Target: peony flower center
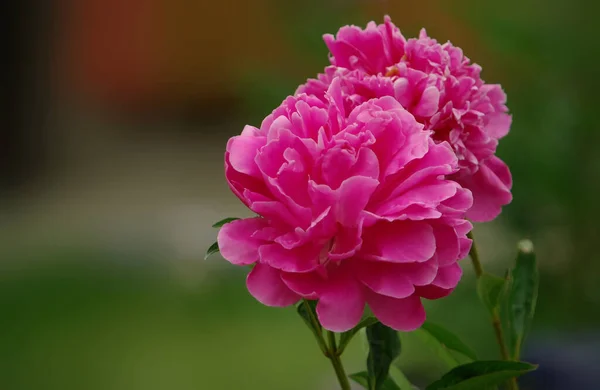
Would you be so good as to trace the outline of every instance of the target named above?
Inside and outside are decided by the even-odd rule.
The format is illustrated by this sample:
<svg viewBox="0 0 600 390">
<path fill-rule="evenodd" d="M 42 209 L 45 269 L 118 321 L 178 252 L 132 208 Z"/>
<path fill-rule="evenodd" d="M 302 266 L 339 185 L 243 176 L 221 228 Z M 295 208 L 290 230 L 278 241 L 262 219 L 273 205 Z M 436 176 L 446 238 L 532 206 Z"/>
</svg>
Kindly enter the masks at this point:
<svg viewBox="0 0 600 390">
<path fill-rule="evenodd" d="M 386 77 L 400 76 L 400 71 L 397 66 L 390 66 L 385 74 L 385 78 Z"/>
<path fill-rule="evenodd" d="M 319 264 L 320 264 L 326 267 L 330 262 L 331 260 L 329 257 L 329 253 L 331 250 L 334 244 L 335 240 L 335 238 L 331 239 L 325 243 L 319 255 Z"/>
</svg>

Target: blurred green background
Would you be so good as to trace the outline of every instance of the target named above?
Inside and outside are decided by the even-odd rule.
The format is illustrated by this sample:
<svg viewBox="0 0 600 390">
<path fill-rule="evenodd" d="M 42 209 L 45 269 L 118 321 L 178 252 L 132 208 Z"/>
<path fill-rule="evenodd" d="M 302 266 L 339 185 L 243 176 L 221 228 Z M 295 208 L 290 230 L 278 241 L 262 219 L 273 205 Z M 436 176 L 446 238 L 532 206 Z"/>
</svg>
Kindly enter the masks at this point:
<svg viewBox="0 0 600 390">
<path fill-rule="evenodd" d="M 600 319 L 600 255 L 596 247 L 599 234 L 600 133 L 596 119 L 600 52 L 596 22 L 600 6 L 583 0 L 426 1 L 338 0 L 275 1 L 101 0 L 38 2 L 24 1 L 6 16 L 11 33 L 3 37 L 10 70 L 4 73 L 7 114 L 0 132 L 0 388 L 8 390 L 99 389 L 336 389 L 332 370 L 293 309 L 270 309 L 258 304 L 244 289 L 245 272 L 216 257 L 203 262 L 204 251 L 215 239 L 216 231 L 209 226 L 223 217 L 249 215 L 228 190 L 222 171 L 224 143 L 246 123 L 257 124 L 288 94 L 327 65 L 327 51 L 320 36 L 347 24 L 363 25 L 388 13 L 408 38 L 416 35 L 422 26 L 439 41 L 450 40 L 484 68 L 483 79 L 504 85 L 513 119 L 511 134 L 501 141 L 498 154 L 510 164 L 514 179 L 514 201 L 496 221 L 474 229 L 486 268 L 501 274 L 514 259 L 517 240 L 526 236 L 535 242 L 542 274 L 537 315 L 526 356 L 553 369 L 561 350 L 540 355 L 538 345 L 549 346 L 585 333 L 584 344 L 598 339 Z M 464 280 L 450 298 L 428 303 L 429 318 L 452 329 L 485 358 L 497 357 L 490 323 L 476 297 L 471 266 L 466 259 Z M 403 336 L 402 364 L 410 378 L 421 384 L 444 373 L 444 367 L 411 334 Z M 363 368 L 366 350 L 357 338 L 343 358 L 350 373 Z M 598 368 L 598 353 L 575 353 L 574 362 Z M 556 376 L 566 378 L 568 388 L 596 389 L 568 382 L 569 368 Z M 529 388 L 551 389 L 557 378 L 545 385 L 531 384 Z"/>
</svg>

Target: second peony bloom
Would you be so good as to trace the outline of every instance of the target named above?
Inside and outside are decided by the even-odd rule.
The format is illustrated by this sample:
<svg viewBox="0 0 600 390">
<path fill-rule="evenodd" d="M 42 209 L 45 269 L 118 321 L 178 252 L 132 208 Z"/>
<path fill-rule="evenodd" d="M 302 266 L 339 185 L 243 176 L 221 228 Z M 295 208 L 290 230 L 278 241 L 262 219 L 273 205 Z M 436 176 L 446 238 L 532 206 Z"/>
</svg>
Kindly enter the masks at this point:
<svg viewBox="0 0 600 390">
<path fill-rule="evenodd" d="M 471 192 L 450 178 L 459 171 L 459 162 L 449 142 L 433 141 L 431 130 L 427 130 L 392 96 L 368 99 L 354 106 L 348 106 L 340 77 L 334 77 L 321 97 L 300 94 L 288 98 L 264 120 L 260 128 L 246 126 L 241 135 L 229 139 L 225 156 L 226 178 L 232 190 L 257 217 L 239 220 L 224 225 L 217 236 L 222 257 L 235 265 L 255 265 L 247 278 L 248 291 L 259 301 L 268 306 L 289 306 L 304 298 L 318 301 L 317 312 L 321 324 L 327 329 L 338 332 L 349 330 L 359 322 L 367 305 L 382 323 L 397 330 L 409 331 L 418 328 L 426 319 L 421 300 L 443 298 L 455 288 L 463 272 L 457 262 L 467 255 L 472 242 L 465 236 L 473 226 L 464 218 L 473 203 Z"/>
<path fill-rule="evenodd" d="M 493 220 L 499 215 L 503 206 L 511 202 L 512 178 L 507 165 L 495 155 L 499 140 L 508 133 L 512 121 L 506 106 L 506 96 L 499 84 L 486 84 L 480 77 L 481 67 L 470 62 L 460 49 L 449 42 L 442 44 L 431 38 L 422 30 L 418 38 L 406 39 L 388 16 L 383 23 L 378 25 L 371 21 L 364 30 L 354 26 L 343 26 L 335 36 L 326 33 L 324 40 L 330 51 L 330 66 L 316 79 L 309 79 L 306 84 L 299 87 L 298 92 L 314 95 L 326 101 L 324 95 L 333 78 L 341 78 L 345 105 L 348 109 L 375 97 L 392 96 L 416 117 L 417 121 L 433 132 L 432 137 L 437 142 L 449 142 L 458 158 L 460 170 L 451 178 L 472 191 L 475 202 L 466 215 L 473 221 L 482 222 Z"/>
</svg>

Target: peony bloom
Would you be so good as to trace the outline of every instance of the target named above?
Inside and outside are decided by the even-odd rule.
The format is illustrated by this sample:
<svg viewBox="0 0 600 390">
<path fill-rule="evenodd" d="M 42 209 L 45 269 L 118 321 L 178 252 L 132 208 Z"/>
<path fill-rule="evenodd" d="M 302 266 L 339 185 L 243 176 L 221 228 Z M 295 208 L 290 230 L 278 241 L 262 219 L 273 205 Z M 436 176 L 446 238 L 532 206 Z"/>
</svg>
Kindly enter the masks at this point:
<svg viewBox="0 0 600 390">
<path fill-rule="evenodd" d="M 506 95 L 498 84 L 486 84 L 480 77 L 481 68 L 463 55 L 462 50 L 448 43 L 441 44 L 427 36 L 425 30 L 421 31 L 419 38 L 406 40 L 387 16 L 383 25 L 377 25 L 371 21 L 364 30 L 354 26 L 347 26 L 340 29 L 335 37 L 328 34 L 323 38 L 331 53 L 330 59 L 332 66 L 327 67 L 324 73 L 299 88 L 297 92 L 315 95 L 325 102 L 325 93 L 333 78 L 340 77 L 347 111 L 374 97 L 392 96 L 418 120 L 428 130 L 432 130 L 435 142 L 449 142 L 458 158 L 460 170 L 452 178 L 473 193 L 474 203 L 467 216 L 475 221 L 490 221 L 500 213 L 502 206 L 512 202 L 511 191 L 512 181 L 509 169 L 495 154 L 498 140 L 508 133 L 512 121 L 506 106 Z"/>
<path fill-rule="evenodd" d="M 407 331 L 418 328 L 426 317 L 420 298 L 437 299 L 450 293 L 461 278 L 461 269 L 456 262 L 468 253 L 472 241 L 465 237 L 472 225 L 463 217 L 472 204 L 471 192 L 445 176 L 458 172 L 458 161 L 447 142 L 434 143 L 430 133 L 391 96 L 369 100 L 347 111 L 344 105 L 340 79 L 333 79 L 323 99 L 303 94 L 288 98 L 264 120 L 260 128 L 246 126 L 241 135 L 229 139 L 225 156 L 226 177 L 231 189 L 257 217 L 234 221 L 223 226 L 218 235 L 218 242 L 222 256 L 234 265 L 255 265 L 247 278 L 248 291 L 259 301 L 268 306 L 290 306 L 302 298 L 318 300 L 317 313 L 323 327 L 335 331 L 346 331 L 359 323 L 366 304 L 381 322 L 395 329 Z"/>
</svg>

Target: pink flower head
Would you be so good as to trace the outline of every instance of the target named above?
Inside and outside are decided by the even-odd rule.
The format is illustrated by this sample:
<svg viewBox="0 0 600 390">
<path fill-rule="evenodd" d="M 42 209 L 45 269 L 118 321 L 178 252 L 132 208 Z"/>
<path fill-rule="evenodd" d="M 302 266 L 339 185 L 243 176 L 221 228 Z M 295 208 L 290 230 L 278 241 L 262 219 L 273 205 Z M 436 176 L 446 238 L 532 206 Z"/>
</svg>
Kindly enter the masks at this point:
<svg viewBox="0 0 600 390">
<path fill-rule="evenodd" d="M 246 126 L 241 135 L 229 139 L 225 156 L 226 176 L 231 189 L 258 217 L 234 221 L 223 226 L 217 237 L 222 256 L 235 265 L 255 265 L 247 278 L 248 291 L 259 301 L 268 306 L 288 306 L 303 298 L 318 300 L 317 313 L 324 327 L 334 331 L 346 331 L 359 323 L 366 303 L 381 322 L 395 329 L 408 331 L 419 327 L 426 317 L 420 298 L 437 299 L 450 293 L 461 278 L 461 269 L 456 262 L 469 252 L 471 241 L 465 236 L 472 226 L 463 216 L 472 203 L 471 192 L 445 177 L 458 171 L 458 161 L 447 142 L 434 143 L 428 131 L 392 97 L 373 98 L 347 111 L 344 104 L 340 78 L 335 78 L 325 93 L 324 100 L 304 94 L 288 98 L 264 120 L 260 128 Z"/>
<path fill-rule="evenodd" d="M 430 38 L 423 29 L 418 38 L 406 40 L 387 16 L 383 24 L 377 26 L 371 21 L 364 30 L 354 26 L 342 27 L 335 36 L 328 34 L 323 38 L 331 53 L 330 59 L 332 66 L 327 67 L 324 73 L 299 88 L 297 92 L 314 95 L 324 100 L 324 94 L 334 77 L 341 77 L 346 109 L 350 109 L 374 97 L 392 96 L 422 124 L 426 130 L 432 130 L 435 142 L 449 142 L 458 157 L 460 170 L 453 178 L 473 193 L 474 203 L 467 216 L 476 221 L 490 221 L 500 213 L 502 206 L 511 202 L 512 181 L 509 169 L 495 154 L 498 140 L 508 133 L 512 121 L 506 106 L 506 95 L 498 84 L 485 84 L 480 77 L 481 68 L 464 56 L 462 50 L 449 43 L 441 44 Z"/>
</svg>

